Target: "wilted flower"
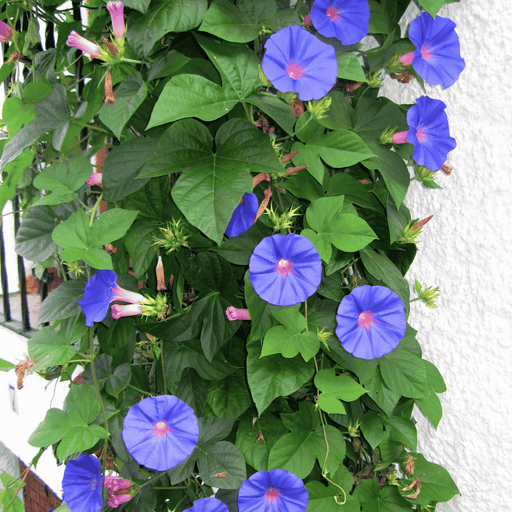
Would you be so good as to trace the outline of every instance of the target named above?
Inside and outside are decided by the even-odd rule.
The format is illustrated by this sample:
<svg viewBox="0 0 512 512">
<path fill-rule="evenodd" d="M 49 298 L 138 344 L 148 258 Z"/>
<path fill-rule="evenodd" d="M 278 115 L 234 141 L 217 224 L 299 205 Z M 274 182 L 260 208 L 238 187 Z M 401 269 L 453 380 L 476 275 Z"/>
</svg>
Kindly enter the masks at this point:
<svg viewBox="0 0 512 512">
<path fill-rule="evenodd" d="M 271 304 L 282 306 L 288 306 L 303 302 L 316 291 L 321 281 L 322 267 L 320 256 L 312 243 L 302 235 L 291 234 L 285 235 L 277 234 L 265 238 L 256 246 L 250 258 L 249 265 L 249 277 L 255 291 L 260 298 Z"/>
<path fill-rule="evenodd" d="M 259 471 L 255 473 L 247 480 L 243 482 L 239 490 L 238 497 L 238 506 L 239 512 L 305 512 L 308 506 L 309 496 L 302 480 L 293 473 L 280 469 L 275 469 L 270 471 Z"/>
<path fill-rule="evenodd" d="M 87 39 L 80 35 L 76 31 L 72 31 L 68 37 L 66 43 L 67 45 L 78 49 L 88 54 L 92 57 L 100 57 L 100 47 L 95 43 Z"/>
<path fill-rule="evenodd" d="M 109 1 L 106 6 L 111 16 L 112 23 L 114 35 L 117 38 L 123 38 L 126 30 L 123 12 L 124 6 L 121 1 Z"/>
<path fill-rule="evenodd" d="M 283 28 L 269 38 L 265 44 L 266 51 L 263 58 L 262 67 L 267 78 L 271 81 L 275 88 L 284 93 L 293 91 L 298 93 L 300 100 L 307 101 L 324 97 L 332 88 L 336 81 L 337 63 L 334 48 L 330 45 L 324 43 L 304 29 L 297 25 Z"/>
<path fill-rule="evenodd" d="M 166 471 L 176 466 L 188 458 L 197 445 L 199 432 L 198 423 L 192 408 L 172 394 L 154 397 L 146 398 L 130 408 L 123 422 L 122 437 L 127 450 L 138 463 L 150 469 L 157 471 Z"/>
<path fill-rule="evenodd" d="M 415 71 L 430 85 L 442 85 L 447 88 L 454 84 L 465 67 L 465 61 L 460 55 L 460 45 L 458 36 L 455 31 L 456 24 L 452 20 L 438 16 L 434 20 L 429 13 L 424 12 L 411 22 L 409 29 L 409 38 L 416 48 L 414 51 L 400 57 L 399 62 L 404 65 L 412 65 Z"/>
<path fill-rule="evenodd" d="M 336 333 L 344 349 L 355 357 L 368 360 L 379 358 L 387 354 L 397 347 L 405 333 L 406 325 L 404 306 L 398 295 L 386 287 L 365 285 L 356 288 L 348 295 L 343 298 L 339 306 L 336 317 L 337 323 Z"/>
<path fill-rule="evenodd" d="M 116 282 L 117 276 L 115 272 L 110 270 L 100 270 L 87 281 L 84 292 L 83 299 L 78 302 L 84 313 L 86 318 L 86 325 L 91 328 L 94 322 L 100 322 L 105 318 L 110 303 L 116 300 L 140 305 L 146 299 L 141 294 L 121 288 Z"/>
<path fill-rule="evenodd" d="M 340 40 L 342 45 L 351 45 L 356 43 L 365 37 L 368 31 L 369 25 L 370 12 L 367 0 L 315 0 L 311 12 L 311 21 L 320 34 L 326 37 L 335 37 Z"/>
<path fill-rule="evenodd" d="M 62 484 L 64 499 L 69 509 L 73 512 L 96 512 L 100 510 L 103 504 L 101 494 L 101 489 L 103 480 L 100 461 L 94 456 L 87 454 L 82 454 L 75 460 L 70 460 L 66 465 Z"/>
<path fill-rule="evenodd" d="M 425 95 L 416 100 L 416 104 L 411 107 L 407 113 L 408 131 L 395 133 L 392 138 L 393 143 L 398 144 L 409 142 L 414 145 L 415 150 L 412 156 L 416 164 L 426 166 L 429 170 L 434 171 L 440 169 L 446 160 L 448 153 L 456 147 L 456 140 L 450 136 L 448 118 L 444 111 L 446 107 L 445 103 L 440 100 L 431 99 Z"/>
<path fill-rule="evenodd" d="M 2 43 L 6 42 L 12 37 L 13 31 L 11 27 L 6 23 L 4 21 L 0 20 L 0 42 Z"/>
<path fill-rule="evenodd" d="M 162 258 L 163 257 L 159 256 L 158 257 L 156 268 L 157 290 L 160 291 L 166 291 L 165 276 L 164 269 L 163 265 Z"/>
<path fill-rule="evenodd" d="M 254 193 L 249 194 L 245 193 L 233 213 L 225 232 L 230 238 L 235 237 L 247 231 L 252 226 L 255 221 L 258 208 L 258 199 Z"/>
<path fill-rule="evenodd" d="M 104 487 L 108 488 L 107 489 L 108 493 L 108 505 L 113 508 L 116 508 L 122 504 L 128 502 L 132 497 L 129 491 L 125 494 L 126 493 L 119 493 L 120 490 L 127 489 L 131 488 L 131 481 L 120 477 L 105 476 Z"/>
</svg>

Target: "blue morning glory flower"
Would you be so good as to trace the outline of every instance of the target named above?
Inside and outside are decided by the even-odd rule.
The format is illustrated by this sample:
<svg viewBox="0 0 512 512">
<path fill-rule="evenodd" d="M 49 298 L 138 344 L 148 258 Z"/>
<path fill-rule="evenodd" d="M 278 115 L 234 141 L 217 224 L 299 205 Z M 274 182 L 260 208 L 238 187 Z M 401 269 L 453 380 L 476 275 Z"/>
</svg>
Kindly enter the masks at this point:
<svg viewBox="0 0 512 512">
<path fill-rule="evenodd" d="M 437 16 L 434 20 L 428 12 L 424 12 L 412 21 L 409 28 L 409 38 L 416 48 L 414 51 L 400 57 L 399 62 L 405 65 L 412 65 L 415 71 L 430 85 L 442 85 L 447 88 L 454 84 L 465 67 L 465 60 L 461 58 L 459 38 L 455 30 L 456 25 L 451 19 Z"/>
<path fill-rule="evenodd" d="M 343 298 L 339 306 L 336 317 L 337 323 L 336 334 L 340 340 L 343 348 L 355 357 L 368 360 L 379 358 L 389 353 L 398 346 L 405 333 L 406 323 L 404 306 L 398 295 L 385 287 L 364 285 L 356 288 L 348 295 Z"/>
<path fill-rule="evenodd" d="M 302 235 L 291 234 L 285 235 L 278 234 L 264 238 L 255 248 L 249 262 L 249 277 L 255 291 L 260 298 L 271 304 L 282 306 L 289 306 L 303 302 L 316 291 L 320 283 L 322 274 L 322 266 L 320 256 L 312 243 Z"/>
<path fill-rule="evenodd" d="M 122 437 L 127 450 L 138 463 L 150 469 L 157 471 L 166 471 L 176 466 L 188 458 L 197 445 L 199 432 L 198 422 L 192 408 L 184 402 L 172 395 L 165 395 L 154 397 L 146 398 L 130 408 L 123 422 Z"/>
<path fill-rule="evenodd" d="M 305 512 L 308 506 L 309 496 L 302 480 L 292 473 L 281 469 L 275 469 L 270 471 L 259 471 L 255 473 L 247 480 L 243 482 L 239 490 L 238 497 L 238 504 L 239 512 Z"/>
<path fill-rule="evenodd" d="M 336 82 L 337 64 L 334 48 L 328 44 L 324 43 L 304 29 L 296 25 L 283 28 L 269 38 L 265 44 L 266 51 L 262 61 L 263 72 L 272 83 L 276 89 L 284 93 L 289 92 L 297 92 L 300 100 L 304 101 L 317 100 L 325 96 L 332 88 Z"/>
<path fill-rule="evenodd" d="M 409 130 L 405 132 L 397 132 L 392 137 L 393 143 L 398 144 L 409 142 L 414 145 L 415 150 L 412 156 L 417 165 L 426 166 L 431 172 L 441 169 L 447 158 L 448 153 L 456 147 L 456 140 L 450 136 L 448 118 L 444 111 L 446 107 L 445 103 L 440 100 L 431 99 L 425 95 L 416 100 L 416 104 L 411 107 L 407 114 L 407 121 L 409 125 Z"/>
<path fill-rule="evenodd" d="M 315 0 L 310 14 L 313 25 L 320 34 L 326 37 L 335 37 L 340 40 L 342 45 L 351 45 L 356 43 L 363 39 L 368 33 L 370 13 L 368 2 L 367 0 Z"/>
<path fill-rule="evenodd" d="M 230 237 L 235 237 L 247 231 L 254 223 L 259 206 L 257 196 L 253 193 L 249 194 L 245 193 L 239 205 L 235 208 L 225 232 Z"/>
<path fill-rule="evenodd" d="M 86 325 L 91 328 L 94 322 L 100 322 L 105 318 L 110 303 L 117 300 L 133 304 L 137 304 L 146 300 L 141 294 L 121 288 L 116 282 L 117 276 L 115 272 L 110 270 L 98 270 L 87 282 L 84 291 L 83 299 L 78 302 L 84 313 L 86 318 Z"/>
<path fill-rule="evenodd" d="M 75 460 L 70 460 L 66 465 L 62 484 L 64 499 L 69 509 L 73 512 L 96 512 L 102 509 L 103 503 L 101 493 L 103 478 L 101 474 L 101 465 L 99 460 L 94 456 L 87 454 L 82 454 Z"/>
<path fill-rule="evenodd" d="M 219 500 L 214 497 L 209 497 L 196 500 L 193 503 L 193 507 L 187 510 L 190 512 L 228 512 L 228 508 L 223 502 Z"/>
</svg>

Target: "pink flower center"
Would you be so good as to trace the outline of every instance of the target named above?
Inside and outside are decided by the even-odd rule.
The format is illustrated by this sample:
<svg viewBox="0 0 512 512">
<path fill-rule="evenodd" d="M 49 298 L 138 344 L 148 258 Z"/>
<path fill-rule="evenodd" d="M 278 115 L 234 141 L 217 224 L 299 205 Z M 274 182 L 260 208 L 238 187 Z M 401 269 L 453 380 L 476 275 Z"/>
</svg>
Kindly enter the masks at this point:
<svg viewBox="0 0 512 512">
<path fill-rule="evenodd" d="M 421 53 L 422 59 L 428 62 L 433 56 L 433 54 L 431 51 L 431 47 L 428 43 L 427 45 L 423 45 L 421 48 Z"/>
<path fill-rule="evenodd" d="M 273 488 L 268 488 L 265 492 L 264 497 L 265 495 L 265 499 L 269 502 L 275 501 L 279 499 L 279 492 L 277 489 Z"/>
<path fill-rule="evenodd" d="M 281 258 L 278 262 L 275 269 L 280 275 L 285 276 L 290 273 L 293 269 L 293 265 L 291 261 L 292 260 Z"/>
<path fill-rule="evenodd" d="M 305 63 L 303 64 L 297 64 L 292 59 L 286 69 L 287 74 L 293 79 L 296 80 L 303 77 L 304 76 L 303 69 L 304 65 L 305 67 Z"/>
<path fill-rule="evenodd" d="M 417 127 L 416 132 L 416 136 L 418 140 L 418 141 L 421 145 L 427 139 L 431 138 L 431 137 L 428 133 L 424 131 L 424 129 L 422 125 L 421 125 Z"/>
<path fill-rule="evenodd" d="M 153 425 L 153 434 L 154 434 L 160 437 L 164 437 L 169 432 L 170 428 L 165 421 L 159 421 Z"/>
<path fill-rule="evenodd" d="M 339 19 L 340 17 L 338 9 L 333 5 L 332 5 L 327 9 L 326 14 L 328 18 L 329 16 L 330 21 L 333 22 Z"/>
<path fill-rule="evenodd" d="M 358 325 L 366 329 L 370 328 L 370 327 L 374 322 L 374 317 L 371 311 L 368 311 L 360 313 L 358 320 Z"/>
</svg>

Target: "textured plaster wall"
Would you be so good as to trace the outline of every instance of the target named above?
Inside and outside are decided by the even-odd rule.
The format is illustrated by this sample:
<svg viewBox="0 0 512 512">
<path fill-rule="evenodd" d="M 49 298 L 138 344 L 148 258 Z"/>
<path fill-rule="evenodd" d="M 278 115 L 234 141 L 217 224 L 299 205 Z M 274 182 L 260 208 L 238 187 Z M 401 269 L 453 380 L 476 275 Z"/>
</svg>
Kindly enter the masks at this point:
<svg viewBox="0 0 512 512">
<path fill-rule="evenodd" d="M 412 304 L 410 323 L 417 329 L 425 358 L 437 365 L 445 379 L 448 389 L 441 397 L 445 414 L 436 432 L 417 409 L 419 450 L 430 460 L 448 468 L 462 495 L 436 509 L 442 512 L 488 512 L 512 510 L 510 495 L 512 488 L 508 461 L 512 448 L 512 371 L 512 259 L 510 255 L 512 236 L 512 170 L 511 137 L 512 95 L 510 88 L 512 50 L 510 40 L 512 17 L 507 0 L 463 0 L 444 7 L 439 14 L 456 22 L 466 68 L 458 82 L 448 89 L 426 86 L 428 96 L 445 101 L 452 135 L 459 146 L 449 154 L 448 163 L 455 168 L 450 177 L 438 172 L 437 180 L 444 190 L 425 189 L 417 182 L 412 183 L 406 202 L 414 218 L 434 217 L 420 235 L 419 253 L 410 271 L 410 281 L 415 277 L 426 286 L 440 285 L 442 293 L 437 302 L 440 309 L 429 309 L 419 301 Z M 416 82 L 403 85 L 387 77 L 383 93 L 397 103 L 411 103 L 424 94 Z M 403 23 L 404 29 L 420 10 L 414 8 L 407 12 Z"/>
</svg>

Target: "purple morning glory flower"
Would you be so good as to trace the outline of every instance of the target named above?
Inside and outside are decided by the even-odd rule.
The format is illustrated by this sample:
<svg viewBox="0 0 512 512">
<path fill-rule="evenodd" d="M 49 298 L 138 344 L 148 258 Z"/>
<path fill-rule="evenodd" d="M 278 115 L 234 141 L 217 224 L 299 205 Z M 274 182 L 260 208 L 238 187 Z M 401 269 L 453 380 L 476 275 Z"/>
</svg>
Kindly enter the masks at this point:
<svg viewBox="0 0 512 512">
<path fill-rule="evenodd" d="M 442 85 L 447 88 L 454 84 L 465 67 L 465 61 L 460 55 L 460 45 L 458 36 L 455 30 L 456 25 L 451 19 L 437 16 L 434 20 L 428 12 L 424 12 L 412 21 L 409 28 L 409 38 L 416 48 L 416 50 L 400 57 L 399 62 L 405 65 L 413 65 L 414 70 L 430 85 Z"/>
<path fill-rule="evenodd" d="M 238 504 L 239 512 L 305 512 L 308 506 L 309 496 L 302 480 L 292 473 L 281 469 L 275 469 L 270 471 L 259 471 L 254 474 L 247 480 L 243 482 L 239 490 L 238 497 Z"/>
<path fill-rule="evenodd" d="M 265 44 L 266 51 L 262 61 L 263 72 L 272 83 L 276 89 L 282 92 L 297 92 L 300 100 L 305 101 L 322 99 L 330 90 L 336 82 L 337 64 L 334 48 L 328 44 L 324 43 L 304 29 L 297 25 L 283 28 L 269 38 Z"/>
<path fill-rule="evenodd" d="M 315 0 L 310 14 L 312 23 L 319 33 L 326 37 L 335 37 L 340 40 L 342 45 L 351 45 L 356 43 L 363 39 L 368 33 L 370 13 L 369 6 L 367 0 Z"/>
<path fill-rule="evenodd" d="M 97 512 L 102 508 L 103 504 L 101 493 L 103 478 L 101 474 L 101 465 L 99 460 L 94 456 L 87 454 L 82 454 L 75 460 L 70 460 L 66 465 L 62 485 L 64 495 L 64 499 L 69 509 L 73 512 Z"/>
<path fill-rule="evenodd" d="M 228 512 L 228 507 L 221 501 L 213 497 L 206 498 L 202 498 L 194 501 L 193 507 L 187 510 L 190 512 Z"/>
<path fill-rule="evenodd" d="M 431 172 L 441 169 L 447 158 L 448 153 L 456 147 L 456 141 L 450 135 L 447 115 L 444 111 L 446 107 L 445 103 L 440 100 L 432 99 L 426 96 L 422 96 L 416 100 L 416 104 L 411 107 L 407 113 L 408 131 L 395 133 L 392 138 L 393 142 L 397 144 L 408 142 L 414 145 L 415 150 L 412 156 L 417 165 L 426 166 Z"/>
<path fill-rule="evenodd" d="M 91 328 L 94 322 L 100 322 L 105 318 L 110 303 L 117 300 L 127 302 L 133 304 L 139 304 L 146 300 L 141 294 L 121 288 L 116 282 L 117 276 L 115 272 L 110 270 L 100 270 L 88 280 L 85 287 L 83 299 L 78 302 L 84 313 L 86 318 L 86 325 Z"/>
<path fill-rule="evenodd" d="M 156 471 L 166 471 L 176 466 L 188 458 L 197 445 L 199 432 L 198 423 L 192 408 L 176 397 L 171 395 L 164 395 L 144 399 L 130 408 L 124 420 L 122 435 L 124 443 L 128 451 L 139 464 Z"/>
<path fill-rule="evenodd" d="M 336 334 L 340 340 L 343 348 L 357 358 L 369 360 L 379 358 L 389 353 L 398 346 L 405 333 L 406 325 L 404 306 L 398 295 L 386 287 L 365 285 L 356 288 L 348 295 L 343 298 L 339 306 L 336 317 L 337 323 Z"/>
<path fill-rule="evenodd" d="M 289 306 L 303 302 L 316 291 L 320 283 L 322 274 L 322 266 L 320 257 L 315 247 L 308 239 L 301 235 L 291 234 L 285 235 L 277 234 L 265 238 L 256 246 L 250 258 L 249 265 L 249 277 L 255 291 L 261 299 L 271 304 L 282 306 Z"/>
<path fill-rule="evenodd" d="M 259 206 L 257 196 L 253 193 L 249 194 L 245 193 L 242 198 L 239 205 L 235 208 L 225 232 L 230 237 L 235 237 L 247 231 L 254 223 Z"/>
</svg>

